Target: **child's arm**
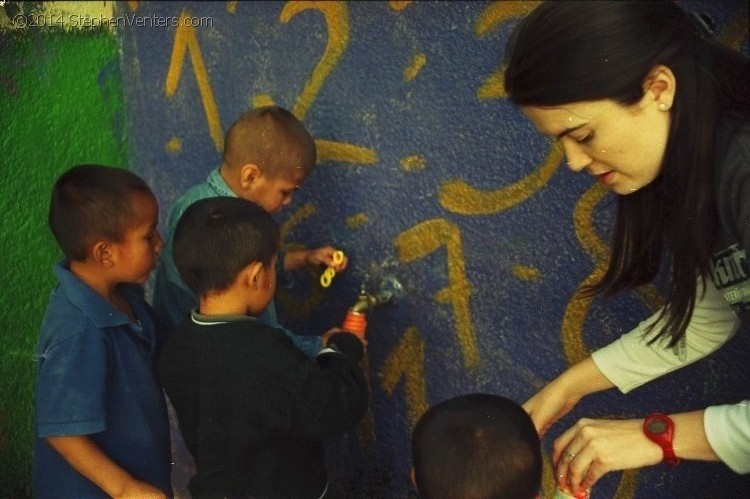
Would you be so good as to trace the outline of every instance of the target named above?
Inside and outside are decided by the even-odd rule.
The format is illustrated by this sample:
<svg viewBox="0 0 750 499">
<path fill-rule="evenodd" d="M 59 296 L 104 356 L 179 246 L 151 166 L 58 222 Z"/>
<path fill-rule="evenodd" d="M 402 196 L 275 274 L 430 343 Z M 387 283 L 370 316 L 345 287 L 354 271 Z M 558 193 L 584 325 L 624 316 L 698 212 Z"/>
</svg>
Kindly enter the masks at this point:
<svg viewBox="0 0 750 499">
<path fill-rule="evenodd" d="M 333 267 L 338 272 L 344 272 L 348 261 L 345 255 L 342 262 L 338 264 L 334 263 L 333 254 L 337 249 L 329 245 L 315 249 L 305 249 L 287 250 L 283 265 L 283 270 L 288 271 L 295 270 L 306 266 L 310 267 L 327 266 Z"/>
<path fill-rule="evenodd" d="M 47 441 L 72 467 L 99 487 L 111 497 L 120 498 L 166 498 L 165 493 L 153 486 L 138 480 L 133 477 L 113 461 L 87 436 L 63 436 L 59 437 L 46 437 Z"/>
<path fill-rule="evenodd" d="M 337 332 L 328 337 L 324 349 L 317 355 L 315 367 L 306 369 L 306 378 L 295 402 L 290 425 L 286 430 L 303 439 L 319 440 L 337 435 L 355 428 L 367 410 L 369 398 L 369 389 L 365 375 L 360 364 L 363 357 L 364 348 L 360 339 L 351 333 Z"/>
</svg>

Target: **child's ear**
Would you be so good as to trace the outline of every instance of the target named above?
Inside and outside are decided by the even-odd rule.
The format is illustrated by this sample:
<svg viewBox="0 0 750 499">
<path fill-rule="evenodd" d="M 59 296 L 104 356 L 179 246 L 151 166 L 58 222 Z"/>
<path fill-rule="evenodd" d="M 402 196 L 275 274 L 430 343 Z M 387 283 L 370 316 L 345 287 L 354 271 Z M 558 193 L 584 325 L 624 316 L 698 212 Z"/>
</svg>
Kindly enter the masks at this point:
<svg viewBox="0 0 750 499">
<path fill-rule="evenodd" d="M 106 268 L 110 268 L 114 265 L 115 261 L 114 248 L 110 242 L 102 240 L 93 243 L 89 252 L 90 255 L 93 260 Z"/>
<path fill-rule="evenodd" d="M 240 185 L 243 190 L 247 189 L 256 181 L 262 176 L 262 171 L 257 165 L 252 163 L 244 164 L 240 169 Z"/>
<path fill-rule="evenodd" d="M 247 266 L 243 272 L 245 277 L 245 283 L 247 287 L 253 290 L 257 290 L 259 287 L 262 280 L 264 268 L 262 262 L 253 262 Z"/>
</svg>

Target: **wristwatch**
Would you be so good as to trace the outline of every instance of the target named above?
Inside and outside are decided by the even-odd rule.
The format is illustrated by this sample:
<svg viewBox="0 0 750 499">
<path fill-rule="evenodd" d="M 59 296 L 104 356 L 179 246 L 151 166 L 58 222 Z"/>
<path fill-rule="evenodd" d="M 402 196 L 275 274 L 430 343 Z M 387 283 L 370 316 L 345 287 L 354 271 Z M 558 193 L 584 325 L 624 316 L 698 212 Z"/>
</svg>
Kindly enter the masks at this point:
<svg viewBox="0 0 750 499">
<path fill-rule="evenodd" d="M 675 455 L 673 447 L 674 427 L 674 423 L 667 415 L 659 413 L 652 413 L 645 418 L 643 425 L 643 431 L 648 438 L 659 445 L 663 449 L 664 462 L 671 466 L 675 466 L 680 463 L 680 459 Z"/>
</svg>

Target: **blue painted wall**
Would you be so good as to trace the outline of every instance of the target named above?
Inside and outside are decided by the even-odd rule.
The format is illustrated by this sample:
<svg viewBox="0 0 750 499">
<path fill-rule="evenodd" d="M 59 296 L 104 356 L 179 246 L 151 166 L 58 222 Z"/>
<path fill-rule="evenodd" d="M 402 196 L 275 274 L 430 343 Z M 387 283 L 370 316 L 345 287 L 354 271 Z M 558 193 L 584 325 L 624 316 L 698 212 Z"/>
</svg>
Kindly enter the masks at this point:
<svg viewBox="0 0 750 499">
<path fill-rule="evenodd" d="M 245 110 L 271 101 L 295 111 L 319 142 L 321 163 L 279 219 L 286 244 L 314 246 L 330 242 L 346 251 L 351 267 L 323 292 L 312 275 L 302 274 L 293 289 L 280 290 L 281 314 L 289 328 L 314 335 L 340 323 L 362 284 L 373 290 L 382 276 L 393 273 L 403 284 L 407 294 L 392 306 L 381 307 L 369 316 L 367 367 L 372 389 L 371 411 L 356 432 L 328 442 L 331 479 L 349 497 L 404 497 L 411 496 L 409 434 L 416 419 L 429 405 L 470 390 L 500 393 L 522 402 L 570 364 L 618 337 L 651 313 L 656 293 L 629 294 L 607 303 L 572 300 L 576 289 L 606 258 L 612 198 L 587 177 L 566 171 L 558 153 L 501 96 L 500 61 L 510 28 L 532 5 L 525 2 L 163 2 L 118 2 L 120 16 L 143 23 L 118 28 L 132 164 L 156 189 L 164 221 L 174 200 L 220 164 L 223 131 Z M 750 340 L 746 329 L 718 354 L 626 396 L 615 392 L 591 395 L 544 437 L 544 451 L 549 457 L 552 439 L 580 417 L 642 417 L 651 411 L 678 412 L 750 396 L 747 361 Z M 686 463 L 675 471 L 660 467 L 608 475 L 595 486 L 594 497 L 740 497 L 750 494 L 750 484 L 720 464 Z M 747 3 L 696 1 L 683 4 L 709 10 L 717 20 L 719 36 L 747 51 Z M 546 468 L 544 497 L 551 497 L 552 475 Z M 184 14 L 195 27 L 173 27 Z"/>
</svg>

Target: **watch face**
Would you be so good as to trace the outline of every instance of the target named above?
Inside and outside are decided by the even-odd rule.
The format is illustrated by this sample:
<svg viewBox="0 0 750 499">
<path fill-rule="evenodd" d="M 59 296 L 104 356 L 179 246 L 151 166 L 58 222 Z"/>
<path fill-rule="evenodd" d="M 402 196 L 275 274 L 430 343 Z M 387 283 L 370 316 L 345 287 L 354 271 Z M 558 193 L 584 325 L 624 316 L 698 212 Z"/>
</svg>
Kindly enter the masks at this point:
<svg viewBox="0 0 750 499">
<path fill-rule="evenodd" d="M 656 419 L 649 422 L 648 428 L 650 433 L 656 434 L 660 434 L 665 432 L 667 428 L 667 422 L 660 419 Z"/>
</svg>

